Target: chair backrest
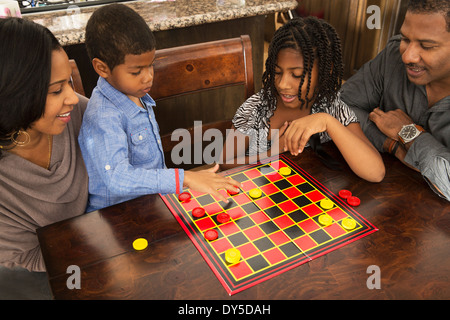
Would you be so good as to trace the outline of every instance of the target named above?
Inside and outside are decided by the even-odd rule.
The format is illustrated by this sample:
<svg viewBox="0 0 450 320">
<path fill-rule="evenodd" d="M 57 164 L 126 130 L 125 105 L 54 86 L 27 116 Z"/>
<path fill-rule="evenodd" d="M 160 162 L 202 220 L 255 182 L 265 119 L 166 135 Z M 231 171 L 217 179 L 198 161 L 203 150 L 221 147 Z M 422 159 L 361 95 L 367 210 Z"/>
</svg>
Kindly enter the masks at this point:
<svg viewBox="0 0 450 320">
<path fill-rule="evenodd" d="M 170 48 L 157 50 L 155 55 L 154 70 L 154 78 L 151 93 L 152 98 L 156 100 L 223 87 L 241 85 L 245 85 L 245 98 L 250 97 L 254 92 L 251 40 L 248 35 L 242 35 L 241 37 Z"/>
<path fill-rule="evenodd" d="M 243 86 L 245 100 L 254 94 L 254 88 L 251 41 L 248 34 L 235 38 L 157 50 L 155 56 L 153 85 L 150 93 L 153 99 L 158 100 L 210 90 L 233 86 Z M 167 166 L 188 169 L 198 166 L 198 163 L 178 165 L 173 164 L 171 157 L 171 151 L 180 142 L 171 140 L 171 134 L 165 134 L 161 138 Z M 224 142 L 226 130 L 231 128 L 231 119 L 224 119 L 217 122 L 204 124 L 201 129 L 203 134 L 206 130 L 213 128 L 221 130 Z M 198 141 L 194 141 L 194 127 L 188 128 L 191 138 L 191 152 L 193 160 L 193 152 L 200 149 L 194 147 L 194 142 L 198 144 Z M 208 142 L 202 143 L 201 150 Z"/>
<path fill-rule="evenodd" d="M 72 80 L 74 88 L 74 91 L 79 94 L 85 96 L 85 93 L 80 73 L 75 60 L 71 59 L 70 58 L 69 62 L 72 69 Z"/>
</svg>

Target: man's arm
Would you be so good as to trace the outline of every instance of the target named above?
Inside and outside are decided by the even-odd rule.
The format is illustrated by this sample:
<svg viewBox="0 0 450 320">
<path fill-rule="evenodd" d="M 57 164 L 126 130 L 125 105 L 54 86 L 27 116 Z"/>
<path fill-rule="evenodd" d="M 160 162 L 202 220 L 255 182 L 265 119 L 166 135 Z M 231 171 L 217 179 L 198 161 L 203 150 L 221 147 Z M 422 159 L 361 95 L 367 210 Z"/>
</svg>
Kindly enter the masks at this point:
<svg viewBox="0 0 450 320">
<path fill-rule="evenodd" d="M 403 144 L 399 142 L 400 147 L 395 155 L 403 162 L 407 165 L 421 172 L 434 191 L 445 198 L 450 201 L 450 150 L 429 133 L 425 132 L 410 142 Z M 390 141 L 394 140 L 399 141 L 398 134 L 403 126 L 413 123 L 413 120 L 400 109 L 388 112 L 384 112 L 376 108 L 369 116 L 369 119 L 388 137 L 386 141 Z M 383 145 L 386 149 L 387 142 Z"/>
<path fill-rule="evenodd" d="M 376 108 L 380 106 L 384 88 L 384 71 L 386 67 L 386 61 L 389 48 L 384 50 L 372 60 L 363 65 L 356 74 L 346 81 L 342 87 L 341 98 L 355 113 L 363 131 L 378 151 L 383 152 L 383 147 L 386 137 L 369 118 L 369 114 Z"/>
<path fill-rule="evenodd" d="M 410 145 L 406 144 L 407 152 L 404 161 L 410 165 L 418 169 L 435 192 L 449 201 L 450 201 L 450 150 L 444 146 L 429 133 L 423 133 L 413 141 Z"/>
</svg>

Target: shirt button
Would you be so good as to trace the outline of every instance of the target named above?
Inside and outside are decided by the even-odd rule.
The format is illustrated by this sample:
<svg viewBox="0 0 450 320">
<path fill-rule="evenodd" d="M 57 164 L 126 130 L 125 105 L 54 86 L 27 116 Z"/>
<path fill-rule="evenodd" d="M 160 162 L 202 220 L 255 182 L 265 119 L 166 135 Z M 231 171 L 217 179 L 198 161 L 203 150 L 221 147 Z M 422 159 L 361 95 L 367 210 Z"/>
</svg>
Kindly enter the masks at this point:
<svg viewBox="0 0 450 320">
<path fill-rule="evenodd" d="M 105 170 L 110 170 L 111 168 L 111 166 L 110 165 L 106 165 L 105 168 Z"/>
</svg>

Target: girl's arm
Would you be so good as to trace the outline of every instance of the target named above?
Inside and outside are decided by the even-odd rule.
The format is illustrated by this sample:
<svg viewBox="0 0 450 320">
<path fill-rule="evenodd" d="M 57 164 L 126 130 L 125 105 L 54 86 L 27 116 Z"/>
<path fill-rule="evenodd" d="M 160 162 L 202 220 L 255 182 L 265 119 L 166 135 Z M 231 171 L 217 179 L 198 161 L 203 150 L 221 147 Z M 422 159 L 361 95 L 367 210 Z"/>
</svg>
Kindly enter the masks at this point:
<svg viewBox="0 0 450 320">
<path fill-rule="evenodd" d="M 358 123 L 351 123 L 346 127 L 339 122 L 336 118 L 326 113 L 316 113 L 295 120 L 290 124 L 285 133 L 285 150 L 290 152 L 295 155 L 302 152 L 309 139 L 313 134 L 326 131 L 337 147 L 350 167 L 359 177 L 372 182 L 379 182 L 384 178 L 385 172 L 385 168 L 381 156 L 366 137 Z"/>
</svg>

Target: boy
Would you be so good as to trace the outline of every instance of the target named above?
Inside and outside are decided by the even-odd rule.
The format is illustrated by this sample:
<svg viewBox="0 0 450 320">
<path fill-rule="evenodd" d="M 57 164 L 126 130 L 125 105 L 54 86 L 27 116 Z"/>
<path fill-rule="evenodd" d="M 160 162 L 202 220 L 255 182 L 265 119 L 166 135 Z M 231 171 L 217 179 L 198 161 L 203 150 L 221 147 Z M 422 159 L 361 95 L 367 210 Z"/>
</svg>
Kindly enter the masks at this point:
<svg viewBox="0 0 450 320">
<path fill-rule="evenodd" d="M 130 8 L 121 4 L 114 4 L 98 8 L 91 16 L 86 27 L 86 48 L 95 70 L 100 76 L 96 87 L 93 92 L 84 116 L 79 138 L 79 142 L 89 175 L 89 197 L 88 212 L 148 194 L 159 193 L 179 193 L 184 186 L 198 191 L 210 193 L 219 199 L 227 201 L 217 190 L 222 188 L 237 191 L 238 182 L 215 174 L 218 169 L 218 165 L 211 169 L 195 172 L 166 168 L 158 127 L 153 110 L 155 102 L 148 94 L 152 86 L 153 76 L 153 64 L 155 56 L 155 40 L 152 33 L 143 18 Z"/>
</svg>

